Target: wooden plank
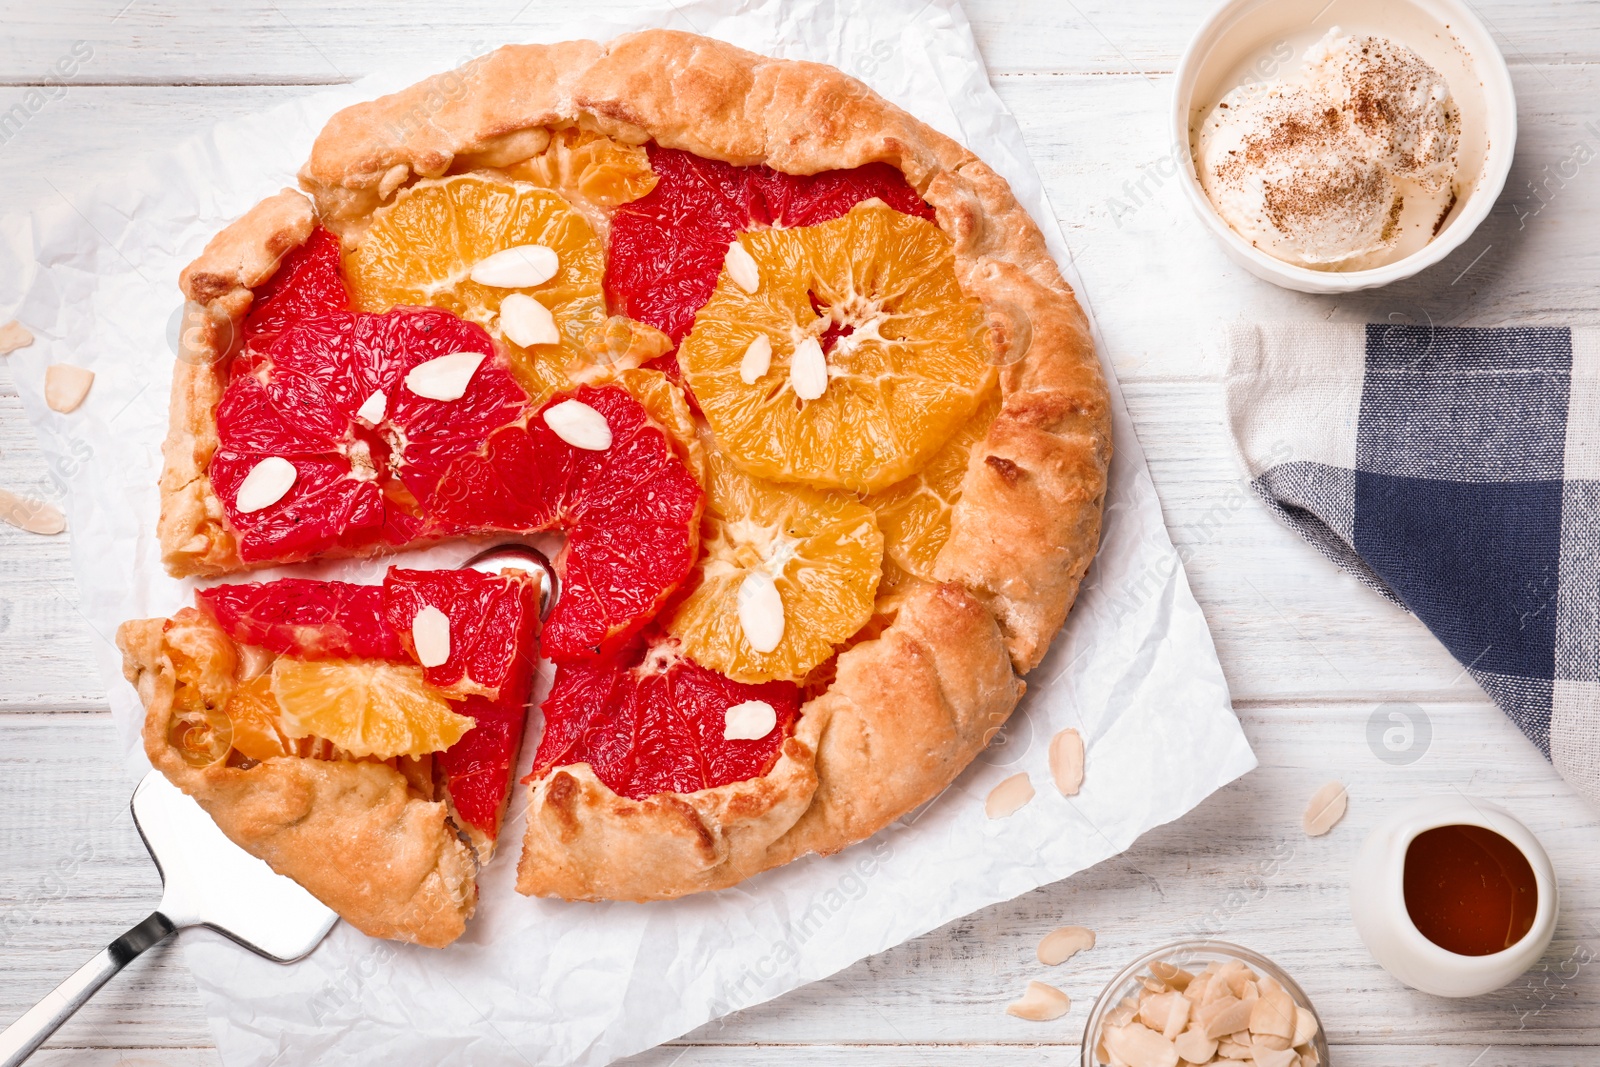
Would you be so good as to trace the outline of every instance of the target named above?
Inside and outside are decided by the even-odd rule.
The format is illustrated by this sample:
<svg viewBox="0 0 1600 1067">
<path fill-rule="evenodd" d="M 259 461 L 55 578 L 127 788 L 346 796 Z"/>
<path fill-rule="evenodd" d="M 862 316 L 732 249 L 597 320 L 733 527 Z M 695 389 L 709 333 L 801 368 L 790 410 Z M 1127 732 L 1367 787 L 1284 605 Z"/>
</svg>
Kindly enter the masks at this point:
<svg viewBox="0 0 1600 1067">
<path fill-rule="evenodd" d="M 1127 959 L 1156 945 L 1199 934 L 1240 941 L 1276 959 L 1307 988 L 1337 1043 L 1500 1043 L 1511 1033 L 1528 1044 L 1600 1045 L 1599 989 L 1593 965 L 1562 968 L 1578 952 L 1600 953 L 1600 855 L 1592 848 L 1600 815 L 1575 797 L 1491 705 L 1426 704 L 1433 740 L 1421 760 L 1402 768 L 1379 760 L 1366 744 L 1367 707 L 1348 704 L 1249 707 L 1240 716 L 1262 762 L 1261 769 L 1210 798 L 1187 818 L 1149 833 L 1128 852 L 1078 876 L 977 913 L 799 991 L 700 1029 L 688 1041 L 721 1045 L 909 1043 L 1002 1045 L 1074 1041 L 1100 988 Z M 1407 991 L 1382 972 L 1361 947 L 1349 920 L 1346 880 L 1354 849 L 1377 819 L 1410 798 L 1453 789 L 1484 795 L 1509 807 L 1541 837 L 1559 872 L 1563 896 L 1557 939 L 1536 973 L 1494 996 L 1454 1003 Z M 155 875 L 124 812 L 129 784 L 120 774 L 105 716 L 19 714 L 0 717 L 0 770 L 13 784 L 15 807 L 0 833 L 0 855 L 7 857 L 6 910 L 0 917 L 6 979 L 0 986 L 0 1018 L 12 1018 L 102 944 L 148 911 L 157 895 Z M 168 952 L 120 977 L 61 1033 L 60 1044 L 102 1047 L 206 1044 L 192 981 Z M 1076 1001 L 1065 1020 L 1045 1027 L 1009 1018 L 1002 1009 L 1034 977 L 1059 983 Z M 1352 800 L 1347 820 L 1325 838 L 1305 839 L 1298 826 L 1300 811 L 1315 786 L 1334 776 L 1346 781 Z M 1039 967 L 1032 954 L 1039 936 L 1066 922 L 1087 924 L 1100 934 L 1096 949 L 1055 970 Z"/>
<path fill-rule="evenodd" d="M 441 62 L 459 62 L 504 42 L 529 39 L 543 24 L 559 24 L 572 13 L 518 0 L 464 0 L 445 10 L 424 0 L 392 0 L 376 18 L 370 9 L 304 0 L 249 0 L 238 4 L 201 0 L 175 8 L 145 0 L 69 0 L 44 6 L 10 0 L 3 7 L 7 36 L 0 44 L 0 77 L 12 84 L 39 83 L 51 76 L 59 60 L 79 58 L 71 78 L 81 84 L 258 83 L 342 83 L 388 65 L 436 69 Z M 1020 0 L 1010 3 L 971 3 L 967 12 L 994 75 L 1017 73 L 1171 73 L 1189 38 L 1214 5 L 1207 0 L 1159 0 L 1135 5 L 1112 0 Z M 1531 6 L 1516 0 L 1486 0 L 1475 5 L 1512 63 L 1594 61 L 1599 40 L 1573 29 L 1597 24 L 1593 0 L 1568 0 Z M 582 8 L 586 16 L 638 9 L 635 4 L 593 0 Z M 680 16 L 672 24 L 687 29 L 691 25 Z"/>
</svg>

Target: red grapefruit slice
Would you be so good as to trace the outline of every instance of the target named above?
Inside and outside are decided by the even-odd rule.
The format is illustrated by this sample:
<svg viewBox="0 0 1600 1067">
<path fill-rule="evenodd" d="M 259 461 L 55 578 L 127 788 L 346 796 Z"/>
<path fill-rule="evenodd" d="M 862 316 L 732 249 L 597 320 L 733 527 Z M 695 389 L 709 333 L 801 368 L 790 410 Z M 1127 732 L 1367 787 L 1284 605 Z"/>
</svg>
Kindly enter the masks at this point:
<svg viewBox="0 0 1600 1067">
<path fill-rule="evenodd" d="M 752 686 L 734 682 L 685 658 L 673 639 L 659 635 L 606 658 L 558 664 L 554 687 L 542 706 L 546 727 L 528 782 L 542 778 L 552 767 L 587 762 L 600 780 L 620 796 L 640 799 L 663 792 L 687 793 L 762 776 L 774 765 L 799 713 L 799 688 L 790 682 L 770 682 Z M 775 726 L 760 738 L 727 740 L 728 710 L 757 700 L 772 708 Z"/>
<path fill-rule="evenodd" d="M 227 634 L 239 643 L 256 646 L 278 654 L 288 654 L 312 659 L 365 658 L 403 662 L 408 658 L 382 615 L 383 590 L 380 586 L 289 578 L 267 583 L 225 585 L 197 591 L 197 605 L 211 613 Z"/>
<path fill-rule="evenodd" d="M 525 421 L 496 430 L 480 452 L 458 461 L 440 481 L 427 506 L 442 531 L 466 533 L 487 527 L 510 531 L 564 530 L 569 540 L 554 564 L 562 578 L 562 593 L 545 626 L 543 651 L 556 661 L 591 656 L 613 649 L 644 625 L 686 578 L 696 559 L 704 493 L 661 429 L 652 422 L 639 402 L 620 387 L 582 387 L 574 394 L 555 398 Z M 569 443 L 545 422 L 545 412 L 574 400 L 602 415 L 611 433 L 610 447 L 592 451 Z"/>
<path fill-rule="evenodd" d="M 318 226 L 304 244 L 284 255 L 271 279 L 257 290 L 241 329 L 243 343 L 267 344 L 285 328 L 300 319 L 328 311 L 348 309 L 349 299 L 342 275 L 340 238 L 329 231 Z"/>
</svg>

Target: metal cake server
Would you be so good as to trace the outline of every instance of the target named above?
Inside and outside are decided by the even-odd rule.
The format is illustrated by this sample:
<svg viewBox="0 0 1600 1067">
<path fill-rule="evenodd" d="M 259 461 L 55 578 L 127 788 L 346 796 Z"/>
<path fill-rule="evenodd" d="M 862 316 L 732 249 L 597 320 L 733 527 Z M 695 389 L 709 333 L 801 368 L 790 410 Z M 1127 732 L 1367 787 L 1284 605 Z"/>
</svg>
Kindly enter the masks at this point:
<svg viewBox="0 0 1600 1067">
<path fill-rule="evenodd" d="M 113 976 L 137 956 L 182 928 L 205 925 L 274 962 L 289 963 L 309 955 L 337 921 L 337 915 L 291 879 L 274 873 L 266 864 L 229 841 L 198 804 L 152 769 L 138 785 L 130 802 L 134 821 L 164 881 L 160 907 L 105 948 L 0 1034 L 0 1067 L 16 1067 Z"/>
</svg>

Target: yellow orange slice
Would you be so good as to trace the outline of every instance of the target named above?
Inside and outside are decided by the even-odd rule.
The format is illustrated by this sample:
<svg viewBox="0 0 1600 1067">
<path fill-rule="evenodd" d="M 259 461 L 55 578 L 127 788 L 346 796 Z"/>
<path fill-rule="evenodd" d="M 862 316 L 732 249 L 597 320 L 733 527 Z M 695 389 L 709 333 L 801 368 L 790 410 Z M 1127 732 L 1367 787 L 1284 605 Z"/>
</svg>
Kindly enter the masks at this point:
<svg viewBox="0 0 1600 1067">
<path fill-rule="evenodd" d="M 600 206 L 611 208 L 643 197 L 655 187 L 657 178 L 650 166 L 645 148 L 641 145 L 626 145 L 595 131 L 570 127 L 553 132 L 547 149 L 529 159 L 505 168 L 512 178 L 580 197 Z"/>
<path fill-rule="evenodd" d="M 448 701 L 424 682 L 421 668 L 371 660 L 305 660 L 283 655 L 272 665 L 270 691 L 279 709 L 279 727 L 288 738 L 321 737 L 353 757 L 420 756 L 448 748 L 474 726 L 474 719 L 453 712 Z"/>
<path fill-rule="evenodd" d="M 973 412 L 995 377 L 983 305 L 960 292 L 950 240 L 936 226 L 871 199 L 838 219 L 812 226 L 741 234 L 709 300 L 678 352 L 685 376 L 719 442 L 745 470 L 761 478 L 867 492 L 885 488 L 917 471 Z"/>
<path fill-rule="evenodd" d="M 400 192 L 393 203 L 379 210 L 346 264 L 346 278 L 356 308 L 379 313 L 396 306 L 438 306 L 481 325 L 505 344 L 514 374 L 537 403 L 571 385 L 562 368 L 585 355 L 584 337 L 607 318 L 602 287 L 605 252 L 591 225 L 558 192 L 472 173 L 418 183 Z M 549 279 L 535 284 L 507 287 L 484 284 L 469 277 L 475 267 L 496 253 L 536 245 L 553 252 L 557 268 Z M 559 341 L 519 346 L 504 336 L 499 323 L 500 303 L 512 293 L 525 293 L 550 313 Z"/>
<path fill-rule="evenodd" d="M 895 585 L 902 573 L 932 581 L 934 561 L 948 539 L 952 512 L 958 500 L 973 446 L 983 439 L 1001 407 L 998 391 L 991 391 L 971 418 L 932 456 L 922 471 L 864 499 L 864 503 L 874 509 L 885 540 L 885 582 Z"/>
<path fill-rule="evenodd" d="M 744 474 L 714 451 L 708 456 L 710 476 L 699 583 L 667 624 L 691 659 L 737 681 L 754 683 L 775 679 L 800 680 L 866 623 L 871 615 L 881 568 L 883 541 L 872 512 L 849 494 L 770 484 Z M 781 638 L 767 651 L 760 650 L 741 614 L 740 593 L 754 571 L 759 584 L 769 580 L 781 604 Z"/>
</svg>

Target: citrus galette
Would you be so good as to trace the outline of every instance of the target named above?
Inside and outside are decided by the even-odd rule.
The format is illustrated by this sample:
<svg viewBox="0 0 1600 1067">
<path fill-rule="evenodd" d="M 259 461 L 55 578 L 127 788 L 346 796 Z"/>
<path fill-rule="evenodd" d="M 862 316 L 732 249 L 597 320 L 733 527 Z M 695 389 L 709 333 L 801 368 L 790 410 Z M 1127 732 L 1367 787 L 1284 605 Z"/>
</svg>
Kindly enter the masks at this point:
<svg viewBox="0 0 1600 1067">
<path fill-rule="evenodd" d="M 476 867 L 491 858 L 510 791 L 537 659 L 554 663 L 529 783 L 517 888 L 539 897 L 648 900 L 725 887 L 771 866 L 861 840 L 944 789 L 1007 719 L 1071 604 L 1097 545 L 1110 451 L 1108 398 L 1082 312 L 1006 183 L 965 150 L 829 66 L 763 58 L 703 37 L 656 30 L 612 41 L 505 47 L 448 76 L 336 114 L 318 138 L 296 190 L 270 197 L 220 233 L 180 279 L 199 321 L 176 368 L 158 535 L 172 574 L 211 578 L 262 566 L 381 554 L 451 538 L 560 539 L 558 597 L 542 621 L 539 574 L 390 568 L 378 585 L 302 579 L 211 585 L 175 617 L 126 623 L 119 639 L 146 707 L 146 752 L 240 844 L 307 887 L 365 932 L 438 946 L 457 937 L 476 903 Z"/>
</svg>

